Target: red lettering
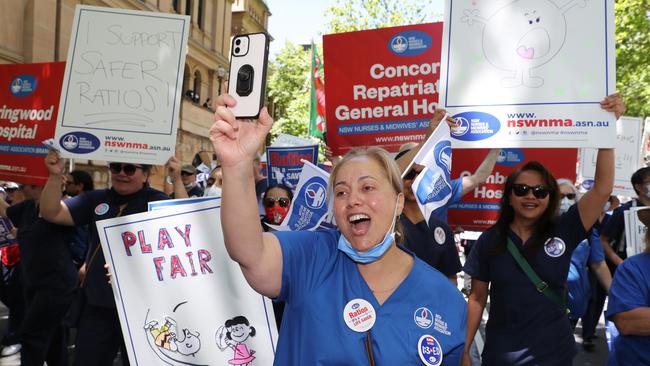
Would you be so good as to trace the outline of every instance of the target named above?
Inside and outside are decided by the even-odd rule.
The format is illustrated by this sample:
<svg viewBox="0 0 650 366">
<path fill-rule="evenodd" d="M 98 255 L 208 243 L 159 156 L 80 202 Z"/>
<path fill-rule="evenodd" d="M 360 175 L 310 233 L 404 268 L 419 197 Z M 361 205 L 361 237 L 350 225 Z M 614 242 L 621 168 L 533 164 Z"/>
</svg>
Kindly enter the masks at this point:
<svg viewBox="0 0 650 366">
<path fill-rule="evenodd" d="M 166 262 L 165 261 L 164 257 L 154 257 L 153 260 L 156 270 L 158 279 L 159 281 L 163 281 L 162 268 L 162 263 Z"/>
<path fill-rule="evenodd" d="M 214 273 L 211 269 L 207 264 L 207 262 L 211 259 L 211 255 L 207 250 L 201 249 L 199 250 L 198 251 L 198 256 L 200 267 L 202 274 L 206 274 L 206 271 L 210 273 Z"/>
<path fill-rule="evenodd" d="M 197 274 L 197 272 L 196 272 L 193 260 L 193 253 L 191 252 L 187 252 L 186 255 L 188 257 L 192 271 L 191 274 L 192 276 L 196 276 Z"/>
<path fill-rule="evenodd" d="M 138 238 L 142 254 L 143 253 L 152 253 L 152 249 L 151 245 L 146 243 L 145 237 L 144 235 L 144 231 L 140 230 L 139 232 L 138 230 Z"/>
<path fill-rule="evenodd" d="M 186 273 L 178 256 L 179 255 L 172 255 L 171 258 L 171 278 L 174 280 L 179 273 L 182 277 L 186 277 Z"/>
<path fill-rule="evenodd" d="M 175 227 L 175 229 L 183 238 L 185 242 L 186 247 L 190 247 L 191 245 L 190 239 L 189 236 L 191 227 L 192 226 L 188 224 L 186 225 L 185 226 L 185 230 L 184 232 L 179 229 L 179 227 Z"/>
<path fill-rule="evenodd" d="M 131 246 L 135 244 L 136 240 L 136 239 L 135 235 L 131 232 L 130 231 L 126 231 L 121 234 L 122 239 L 123 243 L 127 256 L 131 256 L 132 255 L 130 249 Z"/>
<path fill-rule="evenodd" d="M 158 250 L 163 250 L 165 246 L 167 246 L 171 249 L 174 248 L 173 242 L 172 242 L 166 229 L 165 228 L 161 228 L 160 230 L 159 228 Z"/>
</svg>

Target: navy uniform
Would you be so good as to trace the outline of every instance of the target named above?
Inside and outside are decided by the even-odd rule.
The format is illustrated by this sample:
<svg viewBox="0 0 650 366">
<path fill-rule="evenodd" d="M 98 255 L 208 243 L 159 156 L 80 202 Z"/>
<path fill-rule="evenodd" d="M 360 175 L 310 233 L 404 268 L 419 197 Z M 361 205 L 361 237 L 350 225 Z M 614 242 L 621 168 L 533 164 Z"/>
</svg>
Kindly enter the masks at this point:
<svg viewBox="0 0 650 366">
<path fill-rule="evenodd" d="M 128 360 L 124 351 L 123 340 L 119 320 L 111 287 L 106 278 L 105 262 L 95 222 L 101 220 L 148 211 L 148 202 L 169 199 L 165 194 L 149 187 L 145 187 L 132 195 L 120 195 L 112 189 L 96 190 L 63 201 L 68 208 L 76 226 L 89 224 L 91 228 L 89 239 L 89 250 L 86 262 L 87 270 L 84 287 L 83 285 L 86 302 L 79 321 L 76 345 L 75 365 L 83 366 L 90 365 L 111 365 L 118 349 L 122 348 L 123 364 L 128 366 Z"/>
<path fill-rule="evenodd" d="M 369 364 L 365 343 L 371 337 L 372 351 L 377 365 L 458 365 L 461 359 L 465 340 L 467 306 L 461 294 L 443 275 L 415 257 L 412 270 L 386 301 L 380 306 L 358 269 L 358 265 L 336 247 L 341 232 L 335 230 L 323 230 L 312 232 L 273 232 L 280 241 L 282 253 L 282 285 L 278 299 L 286 302 L 275 361 L 274 365 L 360 365 Z"/>
<path fill-rule="evenodd" d="M 404 246 L 413 252 L 419 258 L 448 277 L 456 275 L 461 269 L 461 265 L 451 228 L 445 223 L 432 215 L 429 221 L 429 225 L 423 220 L 414 224 L 403 214 L 399 217 L 404 230 L 405 240 Z"/>
<path fill-rule="evenodd" d="M 539 292 L 505 247 L 505 243 L 499 243 L 499 235 L 494 227 L 480 235 L 463 269 L 474 279 L 490 283 L 490 304 L 483 358 L 483 365 L 531 365 L 560 366 L 571 365 L 572 359 L 576 352 L 572 329 L 568 318 L 560 306 Z M 545 241 L 545 245 L 527 260 L 539 277 L 548 284 L 552 291 L 560 296 L 566 292 L 566 281 L 572 252 L 587 235 L 585 231 L 576 204 L 560 216 L 552 237 Z M 509 231 L 508 236 L 523 254 L 523 243 L 517 235 Z"/>
<path fill-rule="evenodd" d="M 21 345 L 21 365 L 42 365 L 46 360 L 49 365 L 67 365 L 67 342 L 63 320 L 73 300 L 73 294 L 77 281 L 77 273 L 67 244 L 73 232 L 74 228 L 57 225 L 46 221 L 39 216 L 39 209 L 34 200 L 26 200 L 7 208 L 7 216 L 18 229 L 17 238 L 20 248 L 22 263 L 23 290 L 26 303 L 25 316 L 18 331 Z"/>
<path fill-rule="evenodd" d="M 626 248 L 626 238 L 624 232 L 625 227 L 624 216 L 624 212 L 630 209 L 631 207 L 642 206 L 642 205 L 638 200 L 634 199 L 616 208 L 613 212 L 611 216 L 603 227 L 601 235 L 607 238 L 618 256 L 622 259 L 627 259 Z M 613 276 L 615 268 L 610 268 L 611 271 Z"/>
</svg>

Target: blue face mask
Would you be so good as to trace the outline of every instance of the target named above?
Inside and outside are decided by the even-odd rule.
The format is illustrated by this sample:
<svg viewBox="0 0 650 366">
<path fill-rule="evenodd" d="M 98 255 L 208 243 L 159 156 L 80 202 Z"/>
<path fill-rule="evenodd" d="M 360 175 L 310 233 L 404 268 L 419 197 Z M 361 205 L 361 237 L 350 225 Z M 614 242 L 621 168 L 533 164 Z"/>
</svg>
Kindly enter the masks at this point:
<svg viewBox="0 0 650 366">
<path fill-rule="evenodd" d="M 371 263 L 376 261 L 382 257 L 391 246 L 395 240 L 395 232 L 393 231 L 396 220 L 397 202 L 395 208 L 393 215 L 393 221 L 388 231 L 381 242 L 364 252 L 356 251 L 348 240 L 341 234 L 338 241 L 338 249 L 344 253 L 356 263 Z"/>
</svg>

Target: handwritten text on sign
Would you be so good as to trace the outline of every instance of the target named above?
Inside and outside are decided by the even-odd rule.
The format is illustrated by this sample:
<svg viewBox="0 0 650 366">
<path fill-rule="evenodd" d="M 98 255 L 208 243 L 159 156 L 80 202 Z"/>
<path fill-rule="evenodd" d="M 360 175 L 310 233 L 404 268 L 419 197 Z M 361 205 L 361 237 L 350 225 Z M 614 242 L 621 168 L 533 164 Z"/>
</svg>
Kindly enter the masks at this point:
<svg viewBox="0 0 650 366">
<path fill-rule="evenodd" d="M 77 10 L 68 57 L 68 62 L 61 101 L 59 124 L 56 138 L 67 156 L 89 158 L 113 161 L 152 162 L 162 162 L 173 153 L 180 99 L 189 18 L 181 16 L 166 14 L 80 6 Z"/>
</svg>

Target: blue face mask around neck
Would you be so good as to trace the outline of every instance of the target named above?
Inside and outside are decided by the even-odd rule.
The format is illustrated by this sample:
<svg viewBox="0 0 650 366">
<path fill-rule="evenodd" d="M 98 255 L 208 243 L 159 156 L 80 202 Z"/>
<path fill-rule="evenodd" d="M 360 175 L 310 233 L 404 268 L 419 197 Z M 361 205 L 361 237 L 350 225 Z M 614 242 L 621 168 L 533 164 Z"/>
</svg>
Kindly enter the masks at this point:
<svg viewBox="0 0 650 366">
<path fill-rule="evenodd" d="M 395 236 L 394 228 L 396 220 L 397 202 L 395 208 L 393 215 L 393 221 L 388 231 L 381 242 L 364 252 L 360 252 L 354 249 L 349 241 L 341 234 L 338 241 L 338 249 L 344 253 L 355 262 L 365 264 L 374 262 L 381 258 L 391 246 L 393 244 Z"/>
</svg>

